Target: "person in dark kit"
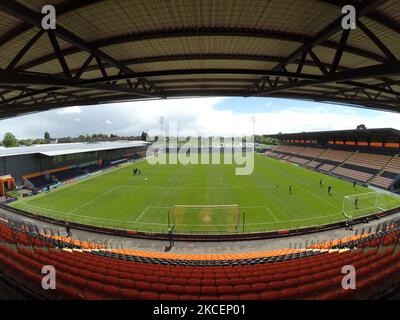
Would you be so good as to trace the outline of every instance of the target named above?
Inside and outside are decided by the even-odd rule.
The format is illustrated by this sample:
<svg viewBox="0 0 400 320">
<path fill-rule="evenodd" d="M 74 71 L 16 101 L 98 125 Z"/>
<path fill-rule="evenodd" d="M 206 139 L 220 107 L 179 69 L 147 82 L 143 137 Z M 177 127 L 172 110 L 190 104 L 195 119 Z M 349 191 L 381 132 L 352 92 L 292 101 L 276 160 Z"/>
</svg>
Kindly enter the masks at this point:
<svg viewBox="0 0 400 320">
<path fill-rule="evenodd" d="M 357 209 L 359 209 L 358 204 L 358 197 L 356 197 L 354 202 L 356 210 Z"/>
<path fill-rule="evenodd" d="M 168 231 L 168 234 L 169 244 L 170 242 L 169 246 L 171 249 L 174 245 L 173 236 L 172 230 L 170 227 Z"/>
<path fill-rule="evenodd" d="M 320 183 L 320 187 L 323 188 L 323 183 L 324 185 L 323 179 L 321 179 L 319 185 Z"/>
<path fill-rule="evenodd" d="M 289 185 L 289 194 L 292 195 L 292 185 Z"/>
<path fill-rule="evenodd" d="M 332 186 L 329 186 L 328 189 L 328 193 L 330 197 L 332 195 L 331 190 L 332 192 Z"/>
<path fill-rule="evenodd" d="M 46 190 L 47 188 L 47 192 L 50 192 L 50 185 L 48 183 Z"/>
<path fill-rule="evenodd" d="M 357 185 L 356 181 L 353 181 L 353 189 L 356 190 L 356 187 Z"/>
<path fill-rule="evenodd" d="M 66 230 L 68 237 L 72 237 L 71 228 L 68 222 L 65 223 Z"/>
</svg>

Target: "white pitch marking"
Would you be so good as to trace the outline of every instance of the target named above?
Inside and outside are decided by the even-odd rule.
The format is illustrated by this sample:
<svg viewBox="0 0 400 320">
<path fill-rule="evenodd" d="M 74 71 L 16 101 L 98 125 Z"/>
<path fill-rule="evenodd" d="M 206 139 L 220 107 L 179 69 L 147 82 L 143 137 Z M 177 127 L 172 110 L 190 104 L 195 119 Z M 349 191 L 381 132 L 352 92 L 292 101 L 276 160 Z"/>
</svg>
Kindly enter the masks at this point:
<svg viewBox="0 0 400 320">
<path fill-rule="evenodd" d="M 134 223 L 138 222 L 145 213 L 149 208 L 149 206 L 147 206 L 136 219 L 134 222 L 136 222 Z"/>
<path fill-rule="evenodd" d="M 99 196 L 87 201 L 81 205 L 77 207 L 73 210 L 70 212 L 73 213 L 90 203 L 91 203 L 103 197 L 121 187 L 119 186 L 117 186 L 100 195 Z"/>
<path fill-rule="evenodd" d="M 280 222 L 275 216 L 272 212 L 272 211 L 269 207 L 265 205 L 266 206 L 264 206 L 274 219 L 276 222 Z"/>
</svg>

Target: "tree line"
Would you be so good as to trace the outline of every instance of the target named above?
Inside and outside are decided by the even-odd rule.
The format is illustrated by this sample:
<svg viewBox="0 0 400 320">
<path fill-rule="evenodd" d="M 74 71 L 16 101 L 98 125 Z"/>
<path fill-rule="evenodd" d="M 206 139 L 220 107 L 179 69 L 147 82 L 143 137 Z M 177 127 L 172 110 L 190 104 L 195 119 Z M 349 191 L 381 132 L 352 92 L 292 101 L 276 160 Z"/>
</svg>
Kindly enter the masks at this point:
<svg viewBox="0 0 400 320">
<path fill-rule="evenodd" d="M 18 139 L 12 132 L 8 132 L 4 134 L 3 140 L 0 141 L 0 145 L 8 148 L 9 147 L 28 146 L 41 144 L 60 143 L 67 143 L 86 142 L 91 143 L 113 141 L 121 140 L 136 141 L 141 140 L 146 141 L 147 137 L 147 133 L 142 131 L 141 135 L 135 136 L 121 136 L 113 134 L 92 134 L 80 135 L 76 137 L 66 137 L 52 138 L 49 132 L 44 132 L 43 138 L 27 139 Z"/>
</svg>

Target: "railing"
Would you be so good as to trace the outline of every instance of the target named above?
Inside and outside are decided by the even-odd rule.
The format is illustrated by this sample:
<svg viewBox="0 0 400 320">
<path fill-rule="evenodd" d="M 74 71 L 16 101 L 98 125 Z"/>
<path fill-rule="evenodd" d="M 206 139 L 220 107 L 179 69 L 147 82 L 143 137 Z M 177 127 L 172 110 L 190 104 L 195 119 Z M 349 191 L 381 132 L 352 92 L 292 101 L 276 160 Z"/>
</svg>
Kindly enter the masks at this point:
<svg viewBox="0 0 400 320">
<path fill-rule="evenodd" d="M 186 229 L 182 230 L 178 227 L 173 230 L 173 236 L 175 239 L 188 240 L 214 241 L 229 240 L 244 240 L 274 238 L 284 237 L 304 234 L 339 228 L 350 227 L 349 223 L 342 218 L 333 218 L 324 223 L 318 224 L 312 223 L 305 225 L 293 226 L 292 224 L 282 223 L 270 224 L 266 225 L 261 223 L 253 224 L 251 228 L 244 226 L 239 226 L 233 230 L 203 229 L 190 230 Z M 21 215 L 26 216 L 59 225 L 65 226 L 66 220 L 75 228 L 90 231 L 132 237 L 159 239 L 168 239 L 169 226 L 167 224 L 121 221 L 110 219 L 81 216 L 68 215 L 67 219 L 61 219 L 57 214 L 48 214 L 44 215 L 15 208 L 0 204 L 0 208 Z M 356 217 L 351 221 L 351 225 L 379 218 L 392 214 L 400 212 L 400 207 L 363 216 Z"/>
</svg>

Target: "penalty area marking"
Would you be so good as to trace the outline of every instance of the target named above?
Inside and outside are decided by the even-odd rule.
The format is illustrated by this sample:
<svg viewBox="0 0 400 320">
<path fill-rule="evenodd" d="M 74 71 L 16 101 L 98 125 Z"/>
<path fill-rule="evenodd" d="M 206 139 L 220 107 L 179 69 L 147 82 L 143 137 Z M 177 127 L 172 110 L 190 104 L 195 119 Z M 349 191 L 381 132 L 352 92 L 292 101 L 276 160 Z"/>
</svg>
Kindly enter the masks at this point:
<svg viewBox="0 0 400 320">
<path fill-rule="evenodd" d="M 74 213 L 80 209 L 84 207 L 90 203 L 94 202 L 94 201 L 98 200 L 103 197 L 121 187 L 117 186 L 113 188 L 98 196 L 85 202 L 81 205 L 77 207 L 73 210 L 72 209 L 71 213 Z"/>
<path fill-rule="evenodd" d="M 146 222 L 140 222 L 138 218 L 135 222 L 123 220 L 110 219 L 73 214 L 57 210 L 49 209 L 32 205 L 25 203 L 25 207 L 26 206 L 38 209 L 42 211 L 54 212 L 60 214 L 67 216 L 65 217 L 72 216 L 87 219 L 91 219 L 96 221 L 96 220 L 113 222 L 129 224 L 134 223 L 139 224 L 153 225 L 164 226 L 168 225 L 166 223 Z M 249 223 L 245 224 L 249 226 L 254 225 L 269 225 L 285 223 L 290 222 L 295 222 L 306 221 L 310 220 L 327 218 L 335 216 L 337 217 L 337 214 L 333 214 L 331 215 L 320 216 L 298 219 L 294 219 L 284 220 L 276 222 L 271 222 Z M 170 209 L 174 207 L 152 207 L 146 207 L 144 211 L 146 211 L 150 208 L 154 208 L 155 209 L 159 208 Z M 180 224 L 180 226 L 184 226 L 188 227 L 193 226 L 200 226 L 195 224 Z M 221 226 L 231 226 L 235 224 L 215 224 L 216 227 Z M 251 206 L 246 208 L 262 207 L 266 209 L 266 206 Z"/>
<path fill-rule="evenodd" d="M 269 207 L 265 205 L 264 208 L 265 206 L 265 208 L 270 214 L 274 219 L 276 222 L 280 222 L 275 216 L 272 212 L 272 211 Z"/>
<path fill-rule="evenodd" d="M 147 206 L 140 214 L 135 220 L 134 222 L 137 223 L 147 211 L 149 208 L 149 206 Z"/>
</svg>

